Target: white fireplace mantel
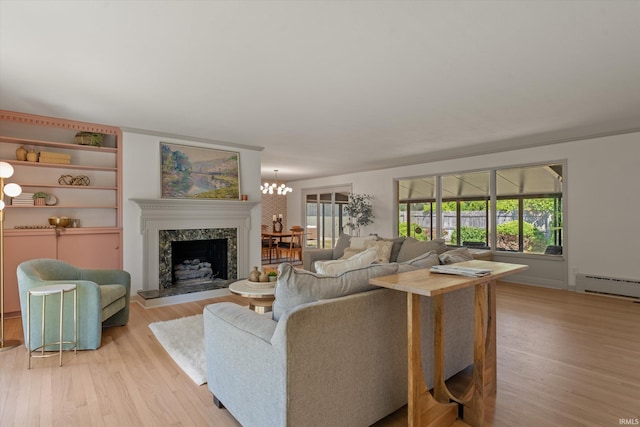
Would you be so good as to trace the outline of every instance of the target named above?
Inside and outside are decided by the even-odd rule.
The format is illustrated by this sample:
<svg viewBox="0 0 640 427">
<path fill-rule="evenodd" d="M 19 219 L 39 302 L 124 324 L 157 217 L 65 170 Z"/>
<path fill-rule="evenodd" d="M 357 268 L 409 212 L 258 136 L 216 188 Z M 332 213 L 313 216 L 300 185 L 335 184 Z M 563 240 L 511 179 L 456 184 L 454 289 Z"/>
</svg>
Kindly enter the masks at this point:
<svg viewBox="0 0 640 427">
<path fill-rule="evenodd" d="M 163 199 L 129 199 L 138 205 L 141 211 L 140 222 L 140 231 L 143 236 L 143 290 L 159 290 L 159 231 L 204 228 L 237 228 L 238 252 L 237 267 L 238 271 L 249 271 L 249 231 L 251 227 L 251 210 L 259 203 L 246 201 L 226 200 Z"/>
</svg>

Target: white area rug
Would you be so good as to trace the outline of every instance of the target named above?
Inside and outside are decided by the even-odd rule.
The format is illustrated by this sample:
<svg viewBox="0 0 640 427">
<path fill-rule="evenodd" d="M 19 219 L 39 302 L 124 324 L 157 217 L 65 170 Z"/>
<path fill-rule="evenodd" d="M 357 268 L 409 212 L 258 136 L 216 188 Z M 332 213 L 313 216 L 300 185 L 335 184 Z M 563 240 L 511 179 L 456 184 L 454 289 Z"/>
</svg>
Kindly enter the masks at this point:
<svg viewBox="0 0 640 427">
<path fill-rule="evenodd" d="M 196 384 L 201 385 L 207 383 L 206 359 L 205 354 L 204 335 L 203 314 L 196 315 L 167 321 L 154 322 L 148 325 L 158 340 L 173 359 L 179 366 Z"/>
</svg>

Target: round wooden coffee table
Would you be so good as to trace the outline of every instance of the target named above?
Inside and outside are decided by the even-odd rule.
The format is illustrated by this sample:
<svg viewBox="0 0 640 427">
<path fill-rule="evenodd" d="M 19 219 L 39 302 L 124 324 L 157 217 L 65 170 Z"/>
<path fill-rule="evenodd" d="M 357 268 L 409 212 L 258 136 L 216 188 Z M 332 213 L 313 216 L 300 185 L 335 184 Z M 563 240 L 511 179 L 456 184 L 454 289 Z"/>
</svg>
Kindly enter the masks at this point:
<svg viewBox="0 0 640 427">
<path fill-rule="evenodd" d="M 274 293 L 276 282 L 252 282 L 246 279 L 234 282 L 228 287 L 231 293 L 244 297 L 249 298 L 249 308 L 255 311 L 255 312 L 263 314 L 271 311 L 273 302 L 275 298 Z"/>
</svg>

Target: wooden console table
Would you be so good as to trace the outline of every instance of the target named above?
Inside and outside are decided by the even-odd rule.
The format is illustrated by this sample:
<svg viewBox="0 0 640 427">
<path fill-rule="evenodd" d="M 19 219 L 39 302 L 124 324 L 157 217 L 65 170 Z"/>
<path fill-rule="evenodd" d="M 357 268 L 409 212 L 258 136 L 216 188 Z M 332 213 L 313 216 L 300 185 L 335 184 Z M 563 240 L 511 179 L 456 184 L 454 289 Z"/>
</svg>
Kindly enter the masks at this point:
<svg viewBox="0 0 640 427">
<path fill-rule="evenodd" d="M 371 279 L 369 284 L 401 291 L 407 293 L 408 357 L 408 419 L 410 427 L 425 426 L 448 426 L 457 421 L 459 405 L 464 405 L 463 421 L 473 426 L 484 426 L 485 396 L 496 393 L 496 280 L 527 269 L 526 265 L 502 263 L 488 261 L 474 260 L 455 264 L 461 266 L 493 270 L 491 274 L 481 277 L 470 277 L 433 273 L 424 269 Z M 474 359 L 472 379 L 466 391 L 460 396 L 454 396 L 446 386 L 444 376 L 444 294 L 471 286 L 475 286 L 474 319 Z M 432 297 L 434 302 L 434 380 L 433 395 L 427 388 L 422 369 L 420 349 L 420 295 Z M 488 316 L 485 329 L 485 315 Z"/>
</svg>

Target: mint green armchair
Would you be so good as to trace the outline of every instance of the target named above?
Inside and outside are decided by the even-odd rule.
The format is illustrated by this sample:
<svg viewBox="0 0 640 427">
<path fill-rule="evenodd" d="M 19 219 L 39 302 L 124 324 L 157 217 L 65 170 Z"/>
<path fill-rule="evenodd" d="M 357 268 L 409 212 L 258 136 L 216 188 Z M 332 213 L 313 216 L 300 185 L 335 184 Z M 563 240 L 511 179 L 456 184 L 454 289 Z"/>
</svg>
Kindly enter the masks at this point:
<svg viewBox="0 0 640 427">
<path fill-rule="evenodd" d="M 82 269 L 54 259 L 36 259 L 22 262 L 17 269 L 17 274 L 25 343 L 30 343 L 31 350 L 41 345 L 42 298 L 31 296 L 31 337 L 26 337 L 27 323 L 27 304 L 28 290 L 44 285 L 68 283 L 77 285 L 78 311 L 77 325 L 78 329 L 78 349 L 98 349 L 101 344 L 102 327 L 127 325 L 129 317 L 130 287 L 130 273 L 120 270 L 98 270 Z M 46 323 L 47 324 L 45 342 L 53 342 L 58 340 L 59 328 L 59 305 L 58 296 L 47 298 Z M 64 340 L 73 340 L 73 297 L 68 293 L 65 298 L 64 329 Z"/>
</svg>

